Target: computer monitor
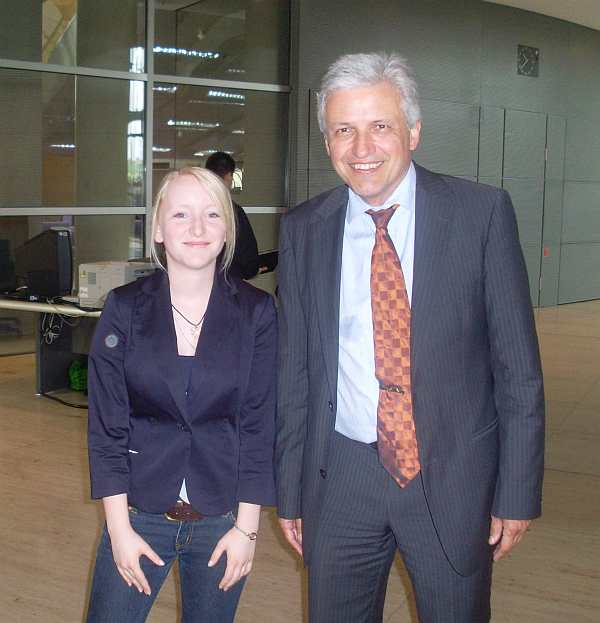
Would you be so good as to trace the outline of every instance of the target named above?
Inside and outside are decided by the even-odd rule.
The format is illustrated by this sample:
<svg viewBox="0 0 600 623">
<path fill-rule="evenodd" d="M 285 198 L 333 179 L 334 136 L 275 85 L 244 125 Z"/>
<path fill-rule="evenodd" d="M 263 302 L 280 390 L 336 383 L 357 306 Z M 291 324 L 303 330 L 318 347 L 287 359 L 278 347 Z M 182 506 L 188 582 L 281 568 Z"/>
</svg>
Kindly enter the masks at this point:
<svg viewBox="0 0 600 623">
<path fill-rule="evenodd" d="M 8 292 L 14 290 L 15 284 L 14 264 L 11 259 L 10 250 L 10 242 L 6 239 L 0 239 L 0 292 Z"/>
<path fill-rule="evenodd" d="M 71 237 L 68 229 L 56 229 L 49 229 L 32 238 L 19 247 L 15 249 L 15 270 L 18 287 L 25 286 L 27 295 L 31 297 L 48 298 L 55 298 L 71 294 L 73 279 L 72 272 L 72 250 Z"/>
</svg>

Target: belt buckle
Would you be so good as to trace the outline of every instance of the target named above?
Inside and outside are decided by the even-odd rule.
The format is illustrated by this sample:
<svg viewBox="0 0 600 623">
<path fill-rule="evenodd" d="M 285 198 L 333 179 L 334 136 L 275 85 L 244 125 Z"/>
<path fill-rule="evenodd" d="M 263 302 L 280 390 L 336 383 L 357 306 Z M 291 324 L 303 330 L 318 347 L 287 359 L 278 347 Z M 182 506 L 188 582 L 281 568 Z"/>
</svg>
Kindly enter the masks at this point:
<svg viewBox="0 0 600 623">
<path fill-rule="evenodd" d="M 197 511 L 190 505 L 180 500 L 176 504 L 175 506 L 163 514 L 168 521 L 179 522 L 198 520 L 202 519 L 203 515 Z"/>
<path fill-rule="evenodd" d="M 164 517 L 169 521 L 175 522 L 180 521 L 180 520 L 173 516 L 169 514 L 172 510 L 173 509 L 169 509 L 171 510 L 164 513 Z"/>
<path fill-rule="evenodd" d="M 164 514 L 165 518 L 170 521 L 175 522 L 184 521 L 186 513 L 185 511 L 184 502 L 180 500 L 176 502 L 175 506 L 174 506 L 166 512 Z"/>
</svg>

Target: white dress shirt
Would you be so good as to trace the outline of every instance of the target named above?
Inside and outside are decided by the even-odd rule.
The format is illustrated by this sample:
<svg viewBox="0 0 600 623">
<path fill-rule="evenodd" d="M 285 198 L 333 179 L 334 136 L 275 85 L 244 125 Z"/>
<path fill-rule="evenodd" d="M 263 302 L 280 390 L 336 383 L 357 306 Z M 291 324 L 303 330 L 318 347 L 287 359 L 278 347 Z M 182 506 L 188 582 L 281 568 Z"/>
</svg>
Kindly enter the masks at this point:
<svg viewBox="0 0 600 623">
<path fill-rule="evenodd" d="M 415 197 L 416 175 L 412 162 L 406 175 L 383 206 L 370 206 L 350 189 L 343 238 L 340 295 L 338 383 L 337 390 L 337 410 L 335 430 L 352 439 L 367 443 L 377 441 L 377 411 L 379 387 L 375 372 L 370 283 L 371 269 L 371 257 L 375 239 L 375 226 L 371 216 L 365 213 L 368 209 L 378 210 L 399 204 L 388 225 L 388 231 L 400 259 L 410 304 L 412 297 L 415 227 Z"/>
</svg>

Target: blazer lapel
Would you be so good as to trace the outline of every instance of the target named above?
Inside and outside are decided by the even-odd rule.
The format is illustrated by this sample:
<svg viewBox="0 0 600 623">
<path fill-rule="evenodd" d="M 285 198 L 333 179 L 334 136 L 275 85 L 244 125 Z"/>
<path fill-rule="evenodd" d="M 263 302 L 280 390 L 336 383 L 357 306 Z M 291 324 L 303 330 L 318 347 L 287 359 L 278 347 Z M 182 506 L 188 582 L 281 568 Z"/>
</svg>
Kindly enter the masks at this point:
<svg viewBox="0 0 600 623">
<path fill-rule="evenodd" d="M 155 326 L 154 335 L 154 355 L 161 371 L 162 378 L 166 381 L 172 397 L 183 420 L 188 421 L 188 405 L 183 375 L 178 356 L 177 339 L 174 324 L 172 311 L 168 276 L 163 272 L 163 279 L 156 291 L 156 316 L 152 320 Z"/>
<path fill-rule="evenodd" d="M 417 178 L 416 183 L 415 216 L 415 239 L 412 305 L 411 314 L 411 349 L 413 374 L 418 364 L 421 346 L 427 338 L 427 318 L 430 311 L 432 298 L 443 274 L 444 259 L 448 242 L 448 233 L 452 212 L 452 195 L 441 177 L 415 165 Z"/>
<path fill-rule="evenodd" d="M 238 291 L 235 283 L 226 282 L 221 272 L 216 272 L 204 321 L 195 352 L 189 389 L 179 359 L 175 327 L 172 313 L 168 274 L 158 271 L 144 288 L 145 296 L 139 300 L 135 313 L 137 327 L 152 344 L 146 356 L 152 358 L 152 365 L 157 367 L 152 379 L 154 389 L 163 382 L 166 386 L 165 402 L 172 413 L 184 423 L 190 423 L 197 413 L 203 411 L 197 407 L 200 396 L 203 403 L 210 403 L 213 407 L 225 392 L 220 390 L 227 386 L 227 381 L 222 378 L 222 370 L 227 369 L 232 380 L 237 378 L 236 362 L 239 358 L 240 343 L 239 316 L 235 295 Z"/>
<path fill-rule="evenodd" d="M 194 393 L 206 394 L 215 391 L 214 387 L 201 387 L 206 383 L 213 383 L 211 371 L 222 370 L 225 353 L 235 349 L 228 349 L 227 344 L 238 339 L 239 324 L 236 320 L 235 306 L 233 304 L 233 296 L 237 291 L 235 284 L 226 282 L 222 272 L 218 271 L 215 275 L 213 286 L 209 300 L 205 317 L 197 345 L 194 365 L 192 371 L 191 383 Z M 229 373 L 233 375 L 235 370 L 229 368 Z M 238 341 L 237 350 L 241 347 Z"/>
<path fill-rule="evenodd" d="M 309 265 L 312 275 L 312 283 L 316 304 L 321 341 L 326 365 L 327 376 L 332 397 L 337 391 L 339 334 L 339 316 L 341 269 L 344 225 L 348 199 L 347 187 L 340 187 L 329 196 L 326 201 L 315 210 L 315 216 L 309 233 L 311 242 L 311 260 Z"/>
</svg>

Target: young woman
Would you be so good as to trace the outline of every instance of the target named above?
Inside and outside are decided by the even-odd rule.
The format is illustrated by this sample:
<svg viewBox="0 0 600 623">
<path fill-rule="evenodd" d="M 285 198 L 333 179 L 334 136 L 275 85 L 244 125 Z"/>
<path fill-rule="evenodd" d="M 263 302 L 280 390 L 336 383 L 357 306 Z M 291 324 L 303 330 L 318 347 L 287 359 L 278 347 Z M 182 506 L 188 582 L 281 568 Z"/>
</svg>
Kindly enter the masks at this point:
<svg viewBox="0 0 600 623">
<path fill-rule="evenodd" d="M 144 622 L 156 596 L 175 559 L 180 565 L 182 622 L 232 622 L 245 578 L 252 566 L 261 506 L 275 503 L 272 464 L 275 406 L 276 318 L 272 297 L 242 281 L 227 275 L 235 239 L 235 221 L 229 193 L 218 177 L 202 168 L 185 168 L 167 175 L 157 194 L 152 222 L 153 256 L 162 269 L 147 277 L 113 290 L 108 297 L 94 337 L 89 360 L 89 449 L 92 497 L 102 499 L 107 521 L 97 554 L 88 615 L 89 623 L 109 622 L 131 623 Z"/>
</svg>

